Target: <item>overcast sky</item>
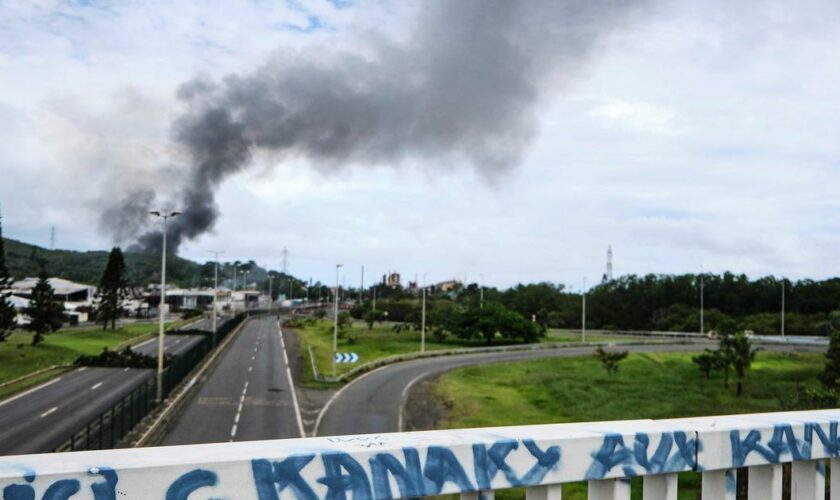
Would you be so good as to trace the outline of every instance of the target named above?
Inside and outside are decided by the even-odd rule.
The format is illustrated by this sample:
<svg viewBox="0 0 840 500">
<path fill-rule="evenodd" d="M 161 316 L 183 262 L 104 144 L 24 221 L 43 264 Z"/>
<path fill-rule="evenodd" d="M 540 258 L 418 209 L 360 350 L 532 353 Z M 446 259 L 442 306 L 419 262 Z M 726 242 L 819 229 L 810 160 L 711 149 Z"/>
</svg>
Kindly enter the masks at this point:
<svg viewBox="0 0 840 500">
<path fill-rule="evenodd" d="M 334 281 L 335 263 L 344 263 L 347 285 L 358 283 L 358 266 L 365 265 L 367 280 L 393 269 L 410 278 L 427 273 L 429 282 L 455 277 L 501 286 L 545 280 L 581 287 L 582 276 L 596 283 L 604 272 L 607 245 L 613 245 L 615 274 L 672 273 L 730 270 L 749 274 L 820 278 L 837 275 L 840 258 L 840 7 L 837 1 L 650 1 L 642 13 L 610 30 L 573 74 L 553 76 L 536 108 L 537 131 L 511 169 L 489 178 L 463 158 L 413 157 L 396 165 L 355 162 L 342 170 L 322 169 L 308 158 L 255 154 L 251 167 L 224 181 L 216 197 L 221 215 L 212 231 L 182 246 L 182 256 L 207 261 L 210 250 L 224 250 L 227 259 L 251 259 L 279 269 L 283 246 L 289 248 L 289 271 L 300 277 Z M 160 186 L 162 193 L 185 161 L 171 140 L 172 122 L 183 110 L 175 94 L 180 85 L 200 75 L 217 81 L 229 74 L 249 74 L 273 55 L 364 50 L 363 40 L 376 36 L 401 40 L 411 33 L 423 2 L 327 1 L 5 1 L 0 0 L 0 201 L 5 236 L 48 247 L 50 227 L 55 225 L 57 247 L 82 250 L 129 244 L 99 224 L 104 201 L 128 181 Z"/>
</svg>

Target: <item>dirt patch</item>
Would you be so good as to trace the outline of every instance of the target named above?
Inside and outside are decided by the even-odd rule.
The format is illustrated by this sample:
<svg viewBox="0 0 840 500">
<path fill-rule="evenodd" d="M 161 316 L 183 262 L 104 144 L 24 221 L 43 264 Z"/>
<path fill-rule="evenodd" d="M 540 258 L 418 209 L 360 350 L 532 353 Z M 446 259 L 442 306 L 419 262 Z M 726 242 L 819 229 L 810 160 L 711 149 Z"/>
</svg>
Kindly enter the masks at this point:
<svg viewBox="0 0 840 500">
<path fill-rule="evenodd" d="M 451 406 L 451 402 L 442 401 L 436 394 L 436 388 L 438 381 L 438 376 L 422 380 L 414 385 L 408 393 L 403 415 L 404 419 L 403 425 L 405 431 L 433 430 L 439 428 L 445 418 L 447 409 Z"/>
</svg>

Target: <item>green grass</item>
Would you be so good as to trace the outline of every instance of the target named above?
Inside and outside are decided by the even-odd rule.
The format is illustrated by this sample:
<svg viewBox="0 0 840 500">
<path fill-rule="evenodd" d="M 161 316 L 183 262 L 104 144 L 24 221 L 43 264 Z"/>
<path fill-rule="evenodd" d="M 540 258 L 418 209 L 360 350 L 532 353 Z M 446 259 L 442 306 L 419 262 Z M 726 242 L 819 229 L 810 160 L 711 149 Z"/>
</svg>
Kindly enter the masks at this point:
<svg viewBox="0 0 840 500">
<path fill-rule="evenodd" d="M 416 331 L 403 331 L 396 333 L 390 324 L 375 324 L 371 331 L 363 321 L 355 321 L 347 328 L 343 338 L 338 339 L 338 352 L 354 352 L 361 356 L 357 364 L 336 364 L 337 376 L 347 372 L 361 364 L 392 356 L 420 352 L 420 333 Z M 311 320 L 311 324 L 295 329 L 299 334 L 301 342 L 301 351 L 305 364 L 305 383 L 311 385 L 315 383 L 311 368 L 311 362 L 308 352 L 309 345 L 313 348 L 319 373 L 328 376 L 332 374 L 332 352 L 333 324 L 331 320 Z M 485 342 L 466 342 L 452 337 L 441 342 L 427 333 L 425 347 L 427 351 L 468 347 L 485 347 Z M 492 345 L 504 345 L 498 341 Z"/>
<path fill-rule="evenodd" d="M 441 428 L 458 428 L 635 419 L 653 419 L 776 411 L 781 411 L 778 395 L 791 395 L 798 385 L 817 386 L 815 376 L 822 369 L 824 357 L 818 354 L 761 353 L 747 375 L 744 396 L 736 398 L 733 384 L 729 389 L 724 389 L 721 375 L 705 381 L 691 360 L 691 354 L 658 353 L 654 354 L 632 354 L 620 366 L 620 373 L 611 379 L 593 357 L 564 358 L 477 366 L 457 370 L 441 376 L 434 388 L 448 410 Z M 699 475 L 690 473 L 680 475 L 680 499 L 695 499 Z M 564 485 L 563 499 L 585 500 L 585 484 Z M 521 497 L 521 492 L 513 490 L 499 493 L 500 498 Z M 634 479 L 634 498 L 640 498 L 641 481 Z"/>
<path fill-rule="evenodd" d="M 102 330 L 101 326 L 67 328 L 51 334 L 47 334 L 43 342 L 37 346 L 31 346 L 32 333 L 20 331 L 14 333 L 4 342 L 0 342 L 0 384 L 53 365 L 70 364 L 81 354 L 99 354 L 105 346 L 111 349 L 129 343 L 134 344 L 151 337 L 158 328 L 156 323 L 127 324 L 115 330 Z M 6 396 L 33 385 L 33 381 L 29 379 L 23 383 L 0 389 L 0 397 Z M 49 375 L 33 377 L 37 381 L 43 381 L 58 374 L 51 371 Z M 183 323 L 179 321 L 169 325 L 170 328 L 178 326 Z"/>
</svg>

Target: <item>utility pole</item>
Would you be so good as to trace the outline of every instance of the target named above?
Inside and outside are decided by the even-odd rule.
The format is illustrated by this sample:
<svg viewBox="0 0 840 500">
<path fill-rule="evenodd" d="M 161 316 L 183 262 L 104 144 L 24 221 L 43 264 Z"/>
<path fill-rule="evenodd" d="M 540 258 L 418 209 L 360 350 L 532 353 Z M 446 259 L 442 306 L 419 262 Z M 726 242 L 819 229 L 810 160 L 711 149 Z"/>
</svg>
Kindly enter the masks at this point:
<svg viewBox="0 0 840 500">
<path fill-rule="evenodd" d="M 336 375 L 336 362 L 337 344 L 338 322 L 339 282 L 339 271 L 343 264 L 336 264 L 336 285 L 334 297 L 334 333 L 333 340 L 332 373 L 334 378 Z"/>
<path fill-rule="evenodd" d="M 214 255 L 215 266 L 214 271 L 214 286 L 213 301 L 212 324 L 212 329 L 213 333 L 212 337 L 211 348 L 215 348 L 215 345 L 217 333 L 217 320 L 218 310 L 217 306 L 218 286 L 218 281 L 219 255 L 224 252 L 218 251 L 211 251 Z"/>
<path fill-rule="evenodd" d="M 363 300 L 364 279 L 364 265 L 362 265 L 361 268 L 361 277 L 359 293 L 359 304 L 362 304 Z"/>
<path fill-rule="evenodd" d="M 237 287 L 237 281 L 238 267 L 236 263 L 237 262 L 234 262 L 233 277 L 233 291 L 236 291 Z"/>
<path fill-rule="evenodd" d="M 288 276 L 288 266 L 287 268 L 288 260 L 288 251 L 286 247 L 284 246 L 282 253 L 282 270 L 283 274 Z"/>
<path fill-rule="evenodd" d="M 484 277 L 483 273 L 481 274 L 480 275 L 480 308 L 483 309 L 484 295 Z"/>
<path fill-rule="evenodd" d="M 272 290 L 273 280 L 273 276 L 269 274 L 269 282 L 268 293 L 269 297 L 268 312 L 269 316 L 271 315 L 272 311 L 273 299 Z"/>
<path fill-rule="evenodd" d="M 375 313 L 376 309 L 376 286 L 373 287 L 372 296 L 372 309 Z"/>
<path fill-rule="evenodd" d="M 704 324 L 704 270 L 701 264 L 700 285 L 700 331 L 701 335 L 705 335 Z"/>
<path fill-rule="evenodd" d="M 56 226 L 52 225 L 50 231 L 50 249 L 53 250 L 55 249 L 55 227 Z"/>
<path fill-rule="evenodd" d="M 781 286 L 781 336 L 785 338 L 785 281 L 786 280 L 782 279 Z"/>
<path fill-rule="evenodd" d="M 584 277 L 581 291 L 582 293 L 582 342 L 586 342 L 586 277 Z"/>
<path fill-rule="evenodd" d="M 156 400 L 159 404 L 162 400 L 163 386 L 164 344 L 164 324 L 165 320 L 164 313 L 165 306 L 166 266 L 167 220 L 180 214 L 180 212 L 174 211 L 167 214 L 159 211 L 151 211 L 150 214 L 159 217 L 163 219 L 162 245 L 161 284 L 159 310 L 159 325 L 158 348 L 156 392 Z"/>
<path fill-rule="evenodd" d="M 426 320 L 426 296 L 427 292 L 426 287 L 426 273 L 424 273 L 423 278 L 422 301 L 421 328 L 421 353 L 425 352 L 425 342 Z"/>
</svg>

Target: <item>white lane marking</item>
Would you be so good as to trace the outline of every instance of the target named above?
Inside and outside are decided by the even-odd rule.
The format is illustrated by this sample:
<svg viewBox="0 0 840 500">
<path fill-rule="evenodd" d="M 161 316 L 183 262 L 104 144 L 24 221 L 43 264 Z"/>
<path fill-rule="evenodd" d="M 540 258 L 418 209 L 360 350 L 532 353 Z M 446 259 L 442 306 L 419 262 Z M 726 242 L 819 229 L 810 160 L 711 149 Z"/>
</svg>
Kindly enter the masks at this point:
<svg viewBox="0 0 840 500">
<path fill-rule="evenodd" d="M 255 357 L 253 354 L 251 359 L 252 363 L 255 359 Z"/>
<path fill-rule="evenodd" d="M 398 413 L 398 419 L 397 432 L 403 432 L 404 416 L 403 416 L 408 393 L 413 385 L 423 378 L 429 375 L 429 373 L 421 373 L 421 374 L 412 379 L 405 387 L 401 393 L 400 399 L 400 403 Z"/>
<path fill-rule="evenodd" d="M 234 424 L 231 431 L 230 437 L 230 441 L 233 442 L 237 431 L 237 424 Z"/>
<path fill-rule="evenodd" d="M 126 367 L 123 371 L 124 372 L 126 372 L 130 370 L 130 367 Z"/>
<path fill-rule="evenodd" d="M 99 382 L 97 383 L 91 387 L 91 390 L 94 390 L 98 388 L 103 385 L 103 382 Z"/>
<path fill-rule="evenodd" d="M 293 403 L 298 429 L 302 438 L 306 437 L 303 425 L 300 408 L 298 402 L 295 389 L 285 348 L 282 348 L 286 366 L 286 374 L 287 376 Z M 280 337 L 281 345 L 283 344 L 282 335 L 282 331 L 280 327 L 279 320 L 277 324 L 278 330 L 278 334 Z"/>
<path fill-rule="evenodd" d="M 57 410 L 58 408 L 59 407 L 54 407 L 46 411 L 40 415 L 40 418 L 43 418 L 51 414 Z"/>
<path fill-rule="evenodd" d="M 40 385 L 16 395 L 7 399 L 0 401 L 0 406 L 2 406 L 13 401 L 28 395 L 43 388 L 55 383 L 62 379 L 62 377 L 58 377 L 48 381 Z"/>
<path fill-rule="evenodd" d="M 76 370 L 80 373 L 86 370 L 88 368 L 86 367 L 82 367 Z"/>
<path fill-rule="evenodd" d="M 248 373 L 252 372 L 253 368 L 253 366 L 249 366 L 248 372 L 250 372 Z"/>
</svg>

